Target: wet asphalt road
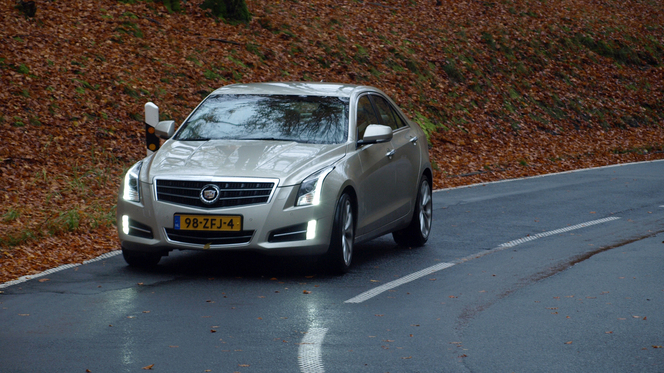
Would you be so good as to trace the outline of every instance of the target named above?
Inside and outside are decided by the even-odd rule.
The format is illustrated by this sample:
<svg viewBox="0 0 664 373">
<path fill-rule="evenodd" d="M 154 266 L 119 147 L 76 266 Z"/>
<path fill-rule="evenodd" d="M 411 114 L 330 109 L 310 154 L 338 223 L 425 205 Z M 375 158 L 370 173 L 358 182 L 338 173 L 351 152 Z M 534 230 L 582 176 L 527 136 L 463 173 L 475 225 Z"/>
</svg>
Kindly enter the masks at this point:
<svg viewBox="0 0 664 373">
<path fill-rule="evenodd" d="M 414 249 L 397 247 L 388 235 L 359 246 L 350 273 L 340 277 L 324 274 L 313 260 L 305 258 L 275 258 L 246 253 L 173 253 L 154 270 L 138 270 L 127 267 L 120 255 L 56 272 L 0 290 L 0 372 L 353 372 L 664 372 L 664 162 L 650 162 L 434 192 L 434 228 L 427 246 Z M 424 273 L 409 281 L 401 279 L 424 269 Z"/>
</svg>

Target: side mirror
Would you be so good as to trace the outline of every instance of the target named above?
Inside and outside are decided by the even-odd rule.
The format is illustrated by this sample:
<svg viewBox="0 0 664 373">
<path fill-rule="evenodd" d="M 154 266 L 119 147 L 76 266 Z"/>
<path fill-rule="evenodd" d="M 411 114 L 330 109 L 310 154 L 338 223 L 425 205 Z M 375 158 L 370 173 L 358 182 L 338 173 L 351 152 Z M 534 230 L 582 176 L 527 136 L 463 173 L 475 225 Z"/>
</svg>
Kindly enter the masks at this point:
<svg viewBox="0 0 664 373">
<path fill-rule="evenodd" d="M 156 125 L 155 130 L 156 135 L 160 138 L 166 140 L 170 139 L 173 136 L 175 128 L 175 121 L 171 120 L 167 121 L 161 121 Z"/>
<path fill-rule="evenodd" d="M 375 143 L 381 143 L 390 141 L 393 137 L 392 128 L 388 126 L 375 124 L 369 124 L 364 133 L 363 139 L 358 141 L 358 145 L 363 145 Z"/>
</svg>

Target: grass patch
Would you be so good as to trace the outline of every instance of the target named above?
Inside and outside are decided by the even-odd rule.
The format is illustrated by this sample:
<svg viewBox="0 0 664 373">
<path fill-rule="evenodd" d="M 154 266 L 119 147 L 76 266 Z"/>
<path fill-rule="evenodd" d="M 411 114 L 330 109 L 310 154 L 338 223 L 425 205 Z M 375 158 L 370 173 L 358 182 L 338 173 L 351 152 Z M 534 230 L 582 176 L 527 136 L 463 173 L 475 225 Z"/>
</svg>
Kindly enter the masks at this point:
<svg viewBox="0 0 664 373">
<path fill-rule="evenodd" d="M 3 216 L 3 221 L 6 223 L 11 222 L 18 219 L 20 215 L 20 213 L 18 210 L 14 209 L 9 209 Z"/>
<path fill-rule="evenodd" d="M 465 79 L 463 75 L 459 70 L 456 64 L 453 60 L 448 60 L 442 67 L 444 72 L 447 74 L 449 80 L 453 83 L 460 83 L 464 82 Z"/>
<path fill-rule="evenodd" d="M 422 129 L 424 131 L 428 141 L 430 141 L 430 134 L 433 132 L 438 130 L 438 126 L 425 116 L 419 112 L 415 112 L 414 120 Z M 443 125 L 442 128 L 447 129 Z"/>
<path fill-rule="evenodd" d="M 20 64 L 17 68 L 16 71 L 22 74 L 28 75 L 30 71 L 29 67 L 24 64 Z"/>
</svg>

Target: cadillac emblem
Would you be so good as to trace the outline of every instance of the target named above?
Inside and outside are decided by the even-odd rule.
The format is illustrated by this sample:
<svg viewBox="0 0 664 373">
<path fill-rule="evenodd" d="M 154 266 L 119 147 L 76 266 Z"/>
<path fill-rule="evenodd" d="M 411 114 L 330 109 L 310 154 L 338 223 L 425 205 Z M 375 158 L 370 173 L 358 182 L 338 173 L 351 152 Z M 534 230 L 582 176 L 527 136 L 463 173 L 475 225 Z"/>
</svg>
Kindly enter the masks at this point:
<svg viewBox="0 0 664 373">
<path fill-rule="evenodd" d="M 219 199 L 221 192 L 220 188 L 214 184 L 209 184 L 204 186 L 201 190 L 199 197 L 202 202 L 207 205 L 214 204 Z"/>
</svg>

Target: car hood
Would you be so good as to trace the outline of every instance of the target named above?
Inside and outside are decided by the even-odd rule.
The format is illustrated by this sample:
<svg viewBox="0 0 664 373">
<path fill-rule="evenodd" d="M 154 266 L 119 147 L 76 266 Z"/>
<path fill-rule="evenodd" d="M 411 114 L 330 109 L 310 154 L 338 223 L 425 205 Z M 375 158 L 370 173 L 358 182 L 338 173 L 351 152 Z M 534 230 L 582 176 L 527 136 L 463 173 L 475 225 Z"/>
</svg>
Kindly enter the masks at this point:
<svg viewBox="0 0 664 373">
<path fill-rule="evenodd" d="M 149 180 L 158 177 L 199 176 L 204 178 L 217 177 L 245 177 L 278 178 L 280 186 L 294 185 L 300 182 L 310 174 L 345 157 L 346 144 L 308 144 L 293 142 L 257 140 L 240 140 L 178 141 L 171 140 L 165 143 L 152 159 L 149 169 Z"/>
</svg>

